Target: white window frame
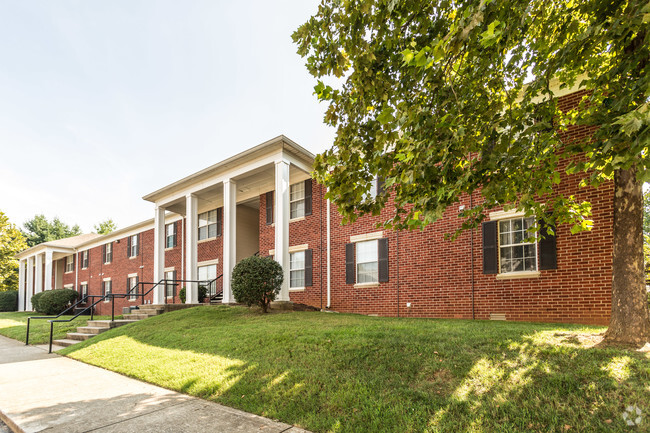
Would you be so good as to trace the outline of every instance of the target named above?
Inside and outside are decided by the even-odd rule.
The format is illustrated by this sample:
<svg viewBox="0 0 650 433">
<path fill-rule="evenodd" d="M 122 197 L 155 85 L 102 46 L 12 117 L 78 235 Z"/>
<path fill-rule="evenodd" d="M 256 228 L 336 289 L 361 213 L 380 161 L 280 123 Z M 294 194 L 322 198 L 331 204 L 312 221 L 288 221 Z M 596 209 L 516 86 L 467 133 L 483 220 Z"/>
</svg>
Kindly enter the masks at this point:
<svg viewBox="0 0 650 433">
<path fill-rule="evenodd" d="M 81 259 L 80 268 L 82 269 L 86 269 L 88 268 L 89 250 L 86 250 L 81 252 Z"/>
<path fill-rule="evenodd" d="M 128 280 L 128 284 L 127 291 L 131 289 L 135 286 L 135 284 L 138 279 L 138 274 L 136 273 L 134 274 L 130 274 L 127 276 Z M 139 292 L 139 286 L 137 290 L 136 288 L 136 295 L 129 295 L 128 299 L 130 302 L 137 301 L 139 297 L 137 295 Z"/>
<path fill-rule="evenodd" d="M 297 219 L 305 217 L 305 207 L 306 203 L 305 198 L 305 181 L 290 185 L 290 220 Z M 299 206 L 302 202 L 302 207 Z"/>
<path fill-rule="evenodd" d="M 137 257 L 137 253 L 139 248 L 138 239 L 139 241 L 139 236 L 140 235 L 136 234 L 130 236 L 130 245 L 129 258 L 132 258 Z"/>
<path fill-rule="evenodd" d="M 218 225 L 217 217 L 218 219 L 217 209 L 213 209 L 202 213 L 198 215 L 197 236 L 198 241 L 199 241 L 217 238 L 217 223 Z M 214 235 L 210 237 L 210 229 L 214 226 Z M 205 233 L 202 238 L 201 229 L 205 229 L 204 231 Z"/>
<path fill-rule="evenodd" d="M 175 223 L 170 223 L 172 224 L 167 224 L 165 227 L 165 249 L 169 249 L 173 248 L 175 243 L 176 243 L 176 238 L 175 240 L 176 234 L 174 233 L 174 229 Z M 172 239 L 171 246 L 170 243 L 170 239 Z"/>
<path fill-rule="evenodd" d="M 378 176 L 374 177 L 370 184 L 370 189 L 364 193 L 364 200 L 367 201 L 374 200 L 377 196 L 379 188 L 378 187 Z"/>
<path fill-rule="evenodd" d="M 165 297 L 168 298 L 173 298 L 174 292 L 174 283 L 165 282 Z M 164 270 L 164 279 L 167 280 L 173 280 L 174 278 L 174 273 L 175 269 L 173 268 L 169 268 Z M 171 296 L 169 293 L 171 290 Z"/>
<path fill-rule="evenodd" d="M 68 255 L 70 256 L 66 256 L 65 267 L 65 274 L 74 272 L 74 255 Z"/>
<path fill-rule="evenodd" d="M 523 237 L 526 233 L 522 233 L 522 240 L 519 242 L 514 242 L 514 239 L 509 241 L 513 243 L 502 243 L 502 234 L 510 233 L 512 238 L 516 232 L 517 233 L 524 230 L 514 231 L 512 230 L 502 233 L 502 223 L 507 223 L 511 228 L 513 221 L 520 220 L 523 228 L 525 220 L 532 221 L 531 228 L 535 227 L 536 221 L 534 217 L 527 217 L 523 215 L 515 214 L 510 218 L 499 218 L 497 222 L 498 262 L 498 272 L 497 276 L 533 276 L 539 274 L 538 238 L 536 232 L 534 232 L 534 242 L 524 242 L 527 238 Z M 524 263 L 522 270 L 504 270 L 503 263 L 504 259 L 512 261 L 517 259 L 507 259 L 503 257 L 506 250 L 512 251 L 518 247 L 528 246 L 532 246 L 534 256 L 523 256 L 521 259 Z M 533 259 L 534 269 L 525 269 L 525 259 Z M 505 212 L 503 216 L 508 216 Z"/>
<path fill-rule="evenodd" d="M 113 242 L 108 242 L 105 247 L 105 259 L 104 264 L 108 264 L 112 263 L 113 253 Z"/>
<path fill-rule="evenodd" d="M 112 280 L 109 278 L 105 279 L 103 279 L 104 286 L 104 290 L 105 288 L 105 283 L 110 283 L 109 286 L 110 287 L 108 292 L 105 289 L 103 294 L 104 295 L 111 294 L 112 292 Z M 110 302 L 110 298 L 107 298 L 103 301 L 106 302 Z"/>
<path fill-rule="evenodd" d="M 355 243 L 355 278 L 356 284 L 379 284 L 379 247 L 377 238 L 369 240 L 359 241 Z M 376 270 L 375 270 L 371 280 L 365 281 L 359 281 L 359 269 L 360 265 L 373 264 L 371 263 L 375 263 Z M 374 243 L 375 255 L 374 260 L 368 260 L 362 261 L 359 259 L 360 245 L 370 245 Z"/>
<path fill-rule="evenodd" d="M 291 252 L 289 254 L 290 258 L 289 285 L 289 290 L 297 291 L 300 290 L 304 290 L 305 286 L 305 249 L 297 251 Z M 294 273 L 298 273 L 302 272 L 301 280 L 297 282 L 301 282 L 301 284 L 294 284 Z M 302 256 L 302 267 L 295 266 L 301 262 L 299 262 L 294 260 L 294 257 L 301 254 Z"/>
<path fill-rule="evenodd" d="M 86 282 L 81 282 L 79 287 L 80 297 L 82 299 L 86 296 L 88 295 L 88 283 Z"/>
</svg>

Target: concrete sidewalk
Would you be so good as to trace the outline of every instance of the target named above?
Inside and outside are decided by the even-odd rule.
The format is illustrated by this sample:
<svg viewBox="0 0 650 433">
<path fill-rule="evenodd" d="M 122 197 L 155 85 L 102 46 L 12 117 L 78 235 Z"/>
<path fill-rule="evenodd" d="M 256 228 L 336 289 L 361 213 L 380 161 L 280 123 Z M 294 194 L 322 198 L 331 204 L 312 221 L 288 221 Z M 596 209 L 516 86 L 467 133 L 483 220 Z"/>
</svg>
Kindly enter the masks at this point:
<svg viewBox="0 0 650 433">
<path fill-rule="evenodd" d="M 161 388 L 96 367 L 54 354 L 49 354 L 41 348 L 25 345 L 20 342 L 0 336 L 0 417 L 14 432 L 37 432 L 45 430 L 49 433 L 62 432 L 157 432 L 244 432 L 297 433 L 306 431 L 289 425 Z"/>
</svg>

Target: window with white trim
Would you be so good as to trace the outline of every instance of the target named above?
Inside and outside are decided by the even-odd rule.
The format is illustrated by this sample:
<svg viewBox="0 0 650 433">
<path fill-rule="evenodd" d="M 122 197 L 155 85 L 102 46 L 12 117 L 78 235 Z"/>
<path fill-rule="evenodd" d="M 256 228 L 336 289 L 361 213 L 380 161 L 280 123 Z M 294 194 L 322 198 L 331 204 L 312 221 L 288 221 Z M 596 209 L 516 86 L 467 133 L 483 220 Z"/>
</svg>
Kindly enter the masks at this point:
<svg viewBox="0 0 650 433">
<path fill-rule="evenodd" d="M 536 223 L 534 217 L 519 217 L 514 219 L 500 220 L 498 224 L 499 232 L 499 273 L 506 273 L 532 271 L 537 271 L 537 248 L 536 233 L 533 231 Z M 533 242 L 527 241 L 534 238 Z"/>
<path fill-rule="evenodd" d="M 81 253 L 81 268 L 84 269 L 88 268 L 88 262 L 89 254 L 89 250 L 86 250 Z"/>
<path fill-rule="evenodd" d="M 169 270 L 171 271 L 165 271 L 164 273 L 164 277 L 166 281 L 165 287 L 166 297 L 174 297 L 175 295 L 175 279 L 176 279 L 174 270 Z"/>
<path fill-rule="evenodd" d="M 129 297 L 129 301 L 135 301 L 139 299 L 139 297 L 137 296 L 139 292 L 138 277 L 136 274 L 135 276 L 131 276 L 127 277 L 127 290 L 130 295 Z"/>
<path fill-rule="evenodd" d="M 103 293 L 104 295 L 108 295 L 112 293 L 112 281 L 110 280 L 106 280 L 102 282 L 103 288 Z M 110 297 L 108 297 L 103 301 L 108 302 L 110 301 Z"/>
<path fill-rule="evenodd" d="M 135 235 L 130 236 L 130 244 L 129 257 L 136 257 L 138 254 L 139 247 L 138 243 L 139 237 L 137 234 Z"/>
<path fill-rule="evenodd" d="M 82 283 L 80 286 L 79 292 L 80 294 L 80 299 L 82 300 L 87 297 L 88 293 L 88 284 L 86 283 Z"/>
<path fill-rule="evenodd" d="M 300 288 L 305 287 L 305 250 L 301 251 L 290 253 L 290 288 Z"/>
<path fill-rule="evenodd" d="M 300 182 L 290 186 L 290 219 L 305 217 L 305 182 Z"/>
<path fill-rule="evenodd" d="M 74 270 L 74 256 L 72 255 L 66 257 L 65 267 L 65 271 L 66 273 L 75 271 Z"/>
<path fill-rule="evenodd" d="M 217 275 L 217 264 L 209 265 L 199 266 L 197 270 L 198 280 L 205 284 L 210 281 L 216 279 Z"/>
<path fill-rule="evenodd" d="M 210 211 L 202 213 L 198 215 L 198 240 L 202 240 L 217 237 L 217 210 L 215 209 Z"/>
<path fill-rule="evenodd" d="M 378 240 L 369 240 L 369 241 L 356 242 L 356 283 L 375 283 L 379 282 L 378 249 Z"/>
<path fill-rule="evenodd" d="M 176 238 L 175 223 L 170 223 L 172 224 L 167 224 L 165 229 L 166 233 L 166 248 L 173 248 L 176 244 Z"/>
<path fill-rule="evenodd" d="M 113 242 L 108 242 L 110 243 L 105 244 L 104 248 L 105 252 L 104 257 L 104 264 L 107 264 L 112 262 L 113 247 Z"/>
</svg>

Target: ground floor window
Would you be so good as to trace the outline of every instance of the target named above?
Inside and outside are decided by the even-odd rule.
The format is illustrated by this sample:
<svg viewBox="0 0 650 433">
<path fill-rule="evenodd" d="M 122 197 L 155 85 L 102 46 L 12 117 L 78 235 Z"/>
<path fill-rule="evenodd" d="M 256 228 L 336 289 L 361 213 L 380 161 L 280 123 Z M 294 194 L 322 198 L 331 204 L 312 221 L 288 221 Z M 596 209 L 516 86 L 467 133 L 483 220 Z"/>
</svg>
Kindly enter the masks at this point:
<svg viewBox="0 0 650 433">
<path fill-rule="evenodd" d="M 505 273 L 529 271 L 537 271 L 537 250 L 536 233 L 532 231 L 535 227 L 535 218 L 531 217 L 528 218 L 520 217 L 511 219 L 499 221 L 498 227 L 499 233 L 499 267 L 500 273 Z"/>
<path fill-rule="evenodd" d="M 65 260 L 65 271 L 66 273 L 75 271 L 74 270 L 74 256 L 70 255 L 72 256 L 67 256 Z"/>
<path fill-rule="evenodd" d="M 106 280 L 102 282 L 102 291 L 104 296 L 109 295 L 112 293 L 112 281 L 110 280 Z M 106 297 L 104 301 L 108 302 L 110 301 L 110 297 Z"/>
<path fill-rule="evenodd" d="M 139 281 L 138 275 L 135 275 L 127 277 L 127 288 L 128 294 L 129 292 L 131 296 L 129 296 L 129 301 L 134 301 L 138 300 L 139 288 L 138 279 Z"/>
<path fill-rule="evenodd" d="M 170 271 L 165 271 L 164 277 L 166 281 L 165 287 L 166 297 L 174 297 L 175 295 L 176 288 L 175 284 L 176 276 L 176 272 L 173 270 L 168 270 Z"/>
<path fill-rule="evenodd" d="M 80 289 L 79 291 L 80 295 L 80 299 L 85 302 L 85 299 L 88 295 L 88 285 L 87 283 L 83 283 L 80 285 Z"/>
<path fill-rule="evenodd" d="M 357 265 L 356 270 L 356 279 L 357 283 L 375 283 L 379 281 L 378 250 L 378 244 L 377 240 L 369 240 L 371 241 L 356 242 L 356 261 Z"/>
<path fill-rule="evenodd" d="M 298 252 L 290 253 L 290 288 L 305 287 L 305 251 L 300 251 Z"/>
</svg>

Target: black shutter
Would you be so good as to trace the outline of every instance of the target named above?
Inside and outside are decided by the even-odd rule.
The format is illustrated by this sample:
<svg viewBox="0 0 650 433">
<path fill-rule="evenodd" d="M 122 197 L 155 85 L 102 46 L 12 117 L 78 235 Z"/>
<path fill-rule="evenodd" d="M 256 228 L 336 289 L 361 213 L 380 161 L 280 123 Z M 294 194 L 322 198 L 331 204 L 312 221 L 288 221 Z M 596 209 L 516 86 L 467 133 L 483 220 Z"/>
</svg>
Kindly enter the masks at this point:
<svg viewBox="0 0 650 433">
<path fill-rule="evenodd" d="M 177 245 L 177 235 L 178 231 L 177 227 L 178 225 L 178 221 L 177 221 L 173 223 L 173 245 L 171 246 L 176 247 Z"/>
<path fill-rule="evenodd" d="M 103 245 L 102 246 L 102 263 L 106 263 L 106 244 L 105 244 Z"/>
<path fill-rule="evenodd" d="M 218 208 L 217 211 L 217 226 L 216 228 L 217 232 L 217 236 L 222 236 L 223 216 L 223 208 Z"/>
<path fill-rule="evenodd" d="M 135 255 L 138 256 L 140 253 L 141 235 L 142 234 L 138 234 L 137 236 L 136 253 Z"/>
<path fill-rule="evenodd" d="M 345 248 L 345 252 L 346 264 L 345 268 L 346 270 L 346 284 L 355 284 L 356 280 L 355 265 L 355 243 L 348 243 Z"/>
<path fill-rule="evenodd" d="M 540 229 L 539 234 L 544 237 L 539 242 L 539 269 L 544 270 L 557 269 L 557 257 L 556 234 L 556 227 L 552 226 L 554 232 L 553 236 L 547 233 L 547 226 L 543 220 L 539 220 Z"/>
<path fill-rule="evenodd" d="M 102 296 L 105 296 L 106 292 L 105 294 L 105 281 L 102 281 L 101 290 L 102 288 Z"/>
<path fill-rule="evenodd" d="M 136 275 L 135 280 L 135 287 L 136 287 L 133 293 L 138 294 L 139 294 L 139 276 Z"/>
<path fill-rule="evenodd" d="M 306 249 L 305 252 L 305 279 L 304 283 L 305 287 L 311 287 L 313 284 L 313 253 L 312 249 Z"/>
<path fill-rule="evenodd" d="M 127 239 L 127 258 L 130 257 L 131 257 L 131 236 L 128 236 Z"/>
<path fill-rule="evenodd" d="M 172 296 L 175 297 L 176 295 L 176 285 L 177 273 L 174 269 L 174 271 L 172 271 L 172 277 L 174 281 L 172 287 Z"/>
<path fill-rule="evenodd" d="M 483 242 L 483 274 L 498 274 L 498 255 L 497 232 L 497 221 L 489 221 L 482 224 Z"/>
<path fill-rule="evenodd" d="M 312 180 L 310 179 L 306 179 L 308 180 L 305 180 L 304 188 L 305 192 L 305 216 L 313 214 L 312 213 Z"/>
<path fill-rule="evenodd" d="M 389 270 L 388 247 L 388 238 L 382 238 L 378 240 L 378 276 L 379 282 L 389 282 Z"/>
<path fill-rule="evenodd" d="M 132 287 L 130 285 L 130 277 L 127 276 L 126 279 L 126 293 L 131 295 L 130 290 Z"/>
<path fill-rule="evenodd" d="M 271 191 L 266 193 L 266 224 L 269 225 L 273 223 L 273 203 L 274 193 L 275 192 Z"/>
<path fill-rule="evenodd" d="M 377 183 L 377 194 L 378 196 L 384 193 L 385 189 L 384 184 L 385 186 L 385 182 L 383 177 L 377 177 L 376 181 Z"/>
<path fill-rule="evenodd" d="M 90 268 L 90 254 L 91 256 L 90 251 L 92 250 L 88 249 L 90 250 L 87 250 L 87 257 L 86 264 L 86 268 Z"/>
</svg>

